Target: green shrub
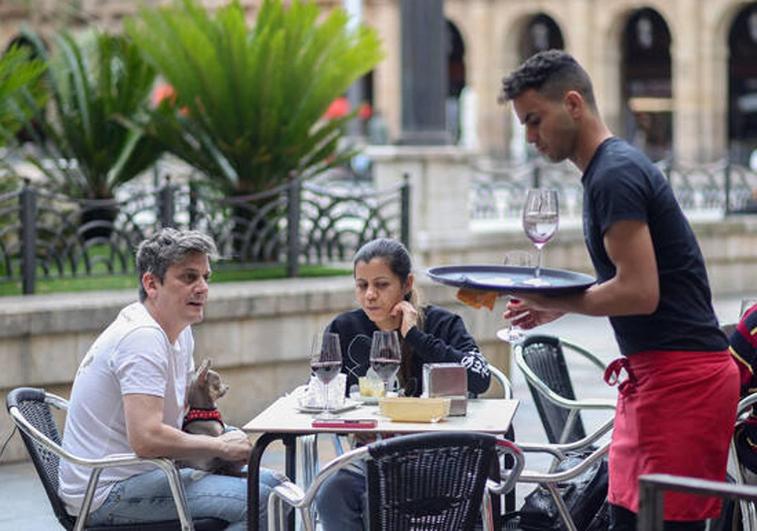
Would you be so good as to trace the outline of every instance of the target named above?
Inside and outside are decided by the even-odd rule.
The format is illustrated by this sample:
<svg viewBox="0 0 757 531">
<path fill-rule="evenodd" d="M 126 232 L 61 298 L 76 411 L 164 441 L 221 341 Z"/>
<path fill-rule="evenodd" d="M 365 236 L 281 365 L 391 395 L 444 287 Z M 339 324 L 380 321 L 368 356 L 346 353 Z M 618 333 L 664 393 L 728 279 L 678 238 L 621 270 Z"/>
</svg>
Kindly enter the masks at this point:
<svg viewBox="0 0 757 531">
<path fill-rule="evenodd" d="M 194 0 L 175 0 L 170 7 L 142 9 L 138 17 L 127 21 L 126 31 L 175 92 L 155 112 L 154 120 L 145 127 L 148 134 L 161 141 L 166 149 L 200 170 L 216 182 L 221 189 L 232 195 L 248 194 L 272 188 L 284 182 L 292 172 L 314 174 L 342 161 L 348 152 L 338 145 L 348 117 L 324 121 L 323 116 L 332 100 L 344 93 L 353 82 L 373 68 L 384 57 L 376 31 L 363 26 L 350 31 L 347 12 L 336 8 L 323 17 L 314 3 L 295 0 L 286 8 L 281 0 L 264 0 L 253 27 L 247 28 L 244 9 L 235 1 L 211 14 Z"/>
<path fill-rule="evenodd" d="M 36 45 L 37 54 L 48 61 L 49 67 L 46 82 L 52 97 L 52 113 L 39 112 L 40 134 L 35 135 L 33 145 L 35 149 L 29 160 L 43 172 L 52 186 L 72 197 L 96 199 L 111 199 L 115 189 L 152 166 L 162 153 L 159 144 L 130 123 L 146 113 L 150 94 L 156 76 L 155 72 L 127 37 L 97 33 L 90 41 L 79 42 L 66 32 L 55 36 L 55 53 L 50 57 L 38 36 L 27 32 L 26 37 Z"/>
</svg>

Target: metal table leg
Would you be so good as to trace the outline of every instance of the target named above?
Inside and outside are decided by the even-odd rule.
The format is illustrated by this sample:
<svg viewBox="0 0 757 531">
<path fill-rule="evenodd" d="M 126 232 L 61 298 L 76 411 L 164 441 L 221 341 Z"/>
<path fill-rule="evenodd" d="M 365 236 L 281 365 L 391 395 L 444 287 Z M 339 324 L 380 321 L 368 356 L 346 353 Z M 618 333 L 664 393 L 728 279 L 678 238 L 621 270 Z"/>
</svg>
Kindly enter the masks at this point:
<svg viewBox="0 0 757 531">
<path fill-rule="evenodd" d="M 247 501 L 248 511 L 248 531 L 259 531 L 259 514 L 260 510 L 259 495 L 259 487 L 260 465 L 263 453 L 268 446 L 273 442 L 281 438 L 280 434 L 269 434 L 267 433 L 260 436 L 256 441 L 251 452 L 248 467 Z"/>
<path fill-rule="evenodd" d="M 248 531 L 265 531 L 259 529 L 260 498 L 259 485 L 260 469 L 263 453 L 270 444 L 277 440 L 282 440 L 285 447 L 285 473 L 292 482 L 296 482 L 296 444 L 297 434 L 283 433 L 263 433 L 256 441 L 253 447 L 248 464 L 247 489 L 248 521 Z M 290 531 L 295 531 L 295 514 L 293 510 L 288 517 L 288 527 Z"/>
<path fill-rule="evenodd" d="M 296 483 L 296 469 L 297 465 L 296 446 L 296 441 L 297 437 L 294 435 L 288 434 L 281 437 L 285 447 L 285 472 L 288 478 L 294 483 Z M 290 511 L 287 519 L 289 531 L 295 531 L 295 511 Z"/>
</svg>

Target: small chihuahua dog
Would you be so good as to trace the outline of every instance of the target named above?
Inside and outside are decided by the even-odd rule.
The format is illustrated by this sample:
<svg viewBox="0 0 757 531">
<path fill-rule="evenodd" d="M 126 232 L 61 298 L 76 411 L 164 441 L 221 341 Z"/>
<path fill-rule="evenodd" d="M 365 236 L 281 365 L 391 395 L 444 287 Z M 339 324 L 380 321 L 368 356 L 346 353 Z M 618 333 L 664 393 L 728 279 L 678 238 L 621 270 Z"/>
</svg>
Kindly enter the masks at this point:
<svg viewBox="0 0 757 531">
<path fill-rule="evenodd" d="M 217 437 L 224 433 L 226 428 L 219 411 L 216 402 L 227 393 L 229 386 L 223 382 L 219 373 L 211 369 L 212 360 L 204 359 L 200 366 L 195 370 L 187 395 L 188 411 L 184 419 L 182 429 L 187 433 L 207 435 Z M 205 459 L 182 460 L 180 465 L 219 474 L 239 476 L 243 475 L 238 465 L 218 458 L 209 458 Z"/>
</svg>

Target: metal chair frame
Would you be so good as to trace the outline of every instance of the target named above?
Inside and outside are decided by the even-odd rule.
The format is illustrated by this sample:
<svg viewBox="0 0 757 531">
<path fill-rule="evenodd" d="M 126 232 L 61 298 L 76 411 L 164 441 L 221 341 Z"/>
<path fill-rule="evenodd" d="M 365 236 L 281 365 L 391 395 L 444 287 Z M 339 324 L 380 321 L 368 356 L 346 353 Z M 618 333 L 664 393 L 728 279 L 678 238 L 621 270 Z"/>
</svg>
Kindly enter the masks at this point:
<svg viewBox="0 0 757 531">
<path fill-rule="evenodd" d="M 569 469 L 557 473 L 523 470 L 524 465 L 523 456 L 515 462 L 520 471 L 503 468 L 505 453 L 501 454 L 500 462 L 502 470 L 501 477 L 509 477 L 514 473 L 518 475 L 517 483 L 539 484 L 544 486 L 551 494 L 567 531 L 578 531 L 567 507 L 558 490 L 558 484 L 576 477 L 609 453 L 609 441 L 588 456 L 579 464 Z M 302 474 L 304 489 L 300 487 L 293 488 L 291 483 L 282 485 L 277 495 L 294 500 L 300 495 L 300 504 L 309 506 L 315 493 L 305 499 L 305 493 L 318 490 L 314 480 L 319 476 L 318 485 L 326 479 L 318 474 L 317 461 L 316 434 L 298 438 L 298 447 L 303 457 Z M 558 444 L 519 442 L 514 445 L 524 453 L 547 453 L 553 456 L 556 463 L 565 459 L 569 452 L 582 450 L 594 444 L 613 429 L 613 419 L 609 419 L 593 433 L 578 441 Z M 488 365 L 493 377 L 503 390 L 504 397 L 509 399 L 513 397 L 512 385 L 506 375 L 496 367 Z M 273 495 L 269 501 L 269 529 L 273 529 L 274 515 L 283 515 L 278 503 L 272 501 Z M 342 468 L 348 464 L 342 464 L 339 460 L 349 453 L 342 451 L 338 457 L 323 468 L 321 474 L 332 474 L 337 471 L 327 472 L 335 467 Z M 590 360 L 599 367 L 604 367 L 601 361 L 592 354 L 578 346 L 568 342 L 562 343 L 578 352 L 585 352 Z M 542 382 L 543 387 L 562 404 L 563 398 L 555 394 Z M 490 503 L 491 495 L 497 492 L 486 490 L 484 504 Z M 584 401 L 570 401 L 566 399 L 567 405 L 582 405 Z M 305 523 L 307 519 L 303 516 L 302 520 L 304 529 L 309 530 Z M 312 524 L 312 514 L 308 523 Z M 509 492 L 509 488 L 502 491 Z"/>
<path fill-rule="evenodd" d="M 596 462 L 609 454 L 610 441 L 605 442 L 578 464 L 566 470 L 553 472 L 554 465 L 565 458 L 569 452 L 582 450 L 591 447 L 605 435 L 611 431 L 613 426 L 613 418 L 609 420 L 591 434 L 580 440 L 569 443 L 557 444 L 538 444 L 523 442 L 516 443 L 524 453 L 550 453 L 555 459 L 549 472 L 542 472 L 525 469 L 519 474 L 518 483 L 526 483 L 542 485 L 548 490 L 556 506 L 567 531 L 579 531 L 576 526 L 564 501 L 558 489 L 558 484 L 577 477 Z"/>
<path fill-rule="evenodd" d="M 513 399 L 513 392 L 511 383 L 507 376 L 499 369 L 489 363 L 488 367 L 492 376 L 492 380 L 496 380 L 502 389 L 503 393 L 505 399 Z"/>
<path fill-rule="evenodd" d="M 569 412 L 565 424 L 560 432 L 558 442 L 545 444 L 519 443 L 519 447 L 526 453 L 533 452 L 549 453 L 554 457 L 548 472 L 538 472 L 524 469 L 518 482 L 543 485 L 549 492 L 556 506 L 567 531 L 578 531 L 567 507 L 557 488 L 558 483 L 575 478 L 599 460 L 604 458 L 609 453 L 610 441 L 606 441 L 585 458 L 580 464 L 563 471 L 555 472 L 555 467 L 566 458 L 567 453 L 592 448 L 604 436 L 613 430 L 614 418 L 609 418 L 595 431 L 573 442 L 566 442 L 576 425 L 580 426 L 580 433 L 584 433 L 583 424 L 580 415 L 581 410 L 614 410 L 616 405 L 614 400 L 606 399 L 576 399 L 563 396 L 553 391 L 531 368 L 524 357 L 522 344 L 515 344 L 514 349 L 515 363 L 524 376 L 532 391 L 534 390 L 548 402 Z M 583 357 L 604 374 L 606 367 L 604 362 L 588 350 L 574 343 L 552 336 L 529 336 L 533 341 L 543 337 L 556 342 L 562 349 L 565 357 L 565 350 Z M 546 425 L 546 420 L 542 417 L 542 423 Z"/>
<path fill-rule="evenodd" d="M 313 481 L 320 469 L 318 450 L 317 444 L 318 438 L 317 434 L 313 434 L 302 436 L 297 438 L 297 450 L 298 454 L 301 458 L 301 467 L 298 476 L 298 483 L 306 488 L 311 485 Z M 488 367 L 492 376 L 492 380 L 496 380 L 502 390 L 505 399 L 513 399 L 513 394 L 512 385 L 506 375 L 499 369 L 493 365 L 489 364 Z M 330 436 L 334 449 L 337 456 L 343 455 L 346 451 L 343 444 L 342 438 L 339 434 L 334 434 Z"/>
<path fill-rule="evenodd" d="M 650 474 L 639 477 L 639 497 L 638 528 L 650 531 L 664 531 L 664 491 L 682 492 L 704 496 L 714 496 L 748 502 L 753 505 L 757 499 L 757 487 L 749 485 L 735 485 L 731 483 L 707 480 L 696 478 L 666 474 Z M 744 527 L 745 531 L 750 528 Z"/>
<path fill-rule="evenodd" d="M 523 468 L 527 463 L 526 457 L 527 453 L 549 453 L 557 461 L 565 459 L 568 453 L 585 449 L 594 444 L 611 431 L 613 426 L 613 419 L 609 419 L 593 433 L 578 441 L 560 444 L 518 442 L 514 443 L 500 439 L 500 444 L 519 449 L 520 453 L 515 459 L 515 467 L 506 469 L 501 464 L 501 477 L 508 481 L 516 478 L 515 483 L 536 484 L 544 486 L 550 494 L 556 506 L 567 531 L 579 531 L 559 491 L 558 484 L 577 477 L 599 460 L 604 458 L 609 452 L 610 441 L 606 442 L 596 449 L 580 463 L 569 469 L 558 472 L 543 472 Z M 359 456 L 368 451 L 366 446 L 343 454 L 324 466 L 320 473 L 315 476 L 309 487 L 305 490 L 288 482 L 274 489 L 274 494 L 299 510 L 302 516 L 303 528 L 307 531 L 313 531 L 313 517 L 309 508 L 321 483 L 328 477 L 354 460 L 364 459 Z M 269 531 L 274 531 L 275 518 L 282 519 L 284 514 L 280 502 L 275 502 L 273 494 L 269 500 Z M 492 495 L 501 495 L 510 491 L 515 485 L 507 485 L 506 488 L 488 489 L 485 493 L 483 511 L 490 507 Z M 488 509 L 489 514 L 482 512 L 489 526 L 483 529 L 492 529 L 491 510 Z M 500 455 L 500 464 L 504 463 L 504 457 L 509 454 L 503 451 Z"/>
<path fill-rule="evenodd" d="M 372 445 L 385 443 L 380 442 L 348 451 L 326 464 L 314 478 L 311 484 L 305 490 L 290 481 L 284 482 L 274 488 L 268 501 L 269 531 L 275 531 L 277 527 L 282 528 L 284 521 L 284 504 L 290 505 L 298 510 L 304 531 L 315 531 L 315 524 L 311 504 L 324 481 L 337 472 L 353 463 L 368 461 L 372 459 L 370 452 Z M 496 460 L 507 455 L 512 457 L 514 464 L 512 468 L 501 470 L 501 478 L 498 482 L 482 477 L 485 482 L 481 504 L 481 511 L 484 531 L 494 531 L 494 519 L 492 511 L 491 497 L 504 495 L 514 487 L 524 466 L 524 457 L 520 449 L 512 442 L 497 438 L 495 444 Z M 440 437 L 441 433 L 426 433 L 400 436 L 391 439 L 395 441 L 412 437 L 422 440 L 426 437 Z M 495 437 L 490 435 L 479 434 L 483 437 Z"/>
<path fill-rule="evenodd" d="M 741 512 L 743 531 L 757 531 L 757 508 L 754 502 L 744 499 L 740 499 L 739 504 Z M 729 448 L 729 471 L 734 478 L 737 484 L 748 485 L 744 474 L 743 465 L 739 462 L 735 442 L 735 436 L 731 440 Z M 757 392 L 747 396 L 740 401 L 737 410 L 737 419 L 747 416 L 750 412 L 752 408 L 757 402 Z"/>
<path fill-rule="evenodd" d="M 84 529 L 101 472 L 106 468 L 149 464 L 161 469 L 166 476 L 176 507 L 179 520 L 175 523 L 184 531 L 194 530 L 194 523 L 191 519 L 177 467 L 170 458 L 141 458 L 133 454 L 116 454 L 97 459 L 80 458 L 63 449 L 61 445 L 36 428 L 24 415 L 19 408 L 20 402 L 32 399 L 42 401 L 49 407 L 67 411 L 69 402 L 61 397 L 40 389 L 30 388 L 16 388 L 6 398 L 7 409 L 13 421 L 22 432 L 22 436 L 31 456 L 33 452 L 31 445 L 38 445 L 62 459 L 93 470 L 88 482 L 80 512 L 73 526 L 74 531 L 79 531 Z M 53 494 L 44 476 L 44 471 L 40 471 L 35 461 L 35 465 L 49 497 L 57 496 L 57 492 Z M 64 527 L 70 528 L 70 521 L 65 521 L 65 515 L 55 514 Z M 172 522 L 155 522 L 155 526 L 164 526 Z M 150 529 L 150 524 L 143 524 L 141 528 Z M 120 526 L 111 526 L 116 530 Z M 68 515 L 73 520 L 74 516 Z"/>
<path fill-rule="evenodd" d="M 606 399 L 574 399 L 562 396 L 551 389 L 531 368 L 524 357 L 522 344 L 516 344 L 514 350 L 516 364 L 526 379 L 528 384 L 549 402 L 569 411 L 566 422 L 559 437 L 558 443 L 564 443 L 573 429 L 578 424 L 583 429 L 580 417 L 580 410 L 614 410 L 616 405 L 614 400 Z M 584 357 L 604 373 L 606 366 L 603 361 L 587 350 L 573 343 L 551 336 L 528 336 L 532 338 L 546 337 L 558 341 L 560 346 Z M 542 419 L 543 425 L 546 419 Z"/>
</svg>

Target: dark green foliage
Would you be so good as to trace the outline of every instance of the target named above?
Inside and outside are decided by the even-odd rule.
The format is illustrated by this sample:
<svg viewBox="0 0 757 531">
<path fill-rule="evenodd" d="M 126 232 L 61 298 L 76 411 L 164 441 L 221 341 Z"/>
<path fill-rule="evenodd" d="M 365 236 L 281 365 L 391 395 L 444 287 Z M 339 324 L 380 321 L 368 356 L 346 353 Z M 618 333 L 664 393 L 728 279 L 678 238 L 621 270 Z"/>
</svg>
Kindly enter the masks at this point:
<svg viewBox="0 0 757 531">
<path fill-rule="evenodd" d="M 46 94 L 39 80 L 43 74 L 46 67 L 42 60 L 31 60 L 31 51 L 25 47 L 13 46 L 0 59 L 0 145 L 11 143 L 14 139 L 15 133 L 24 126 L 46 99 Z"/>
<path fill-rule="evenodd" d="M 342 9 L 335 9 L 322 18 L 315 3 L 295 0 L 286 8 L 280 0 L 264 0 L 253 28 L 248 29 L 243 8 L 235 1 L 211 14 L 193 0 L 176 0 L 171 7 L 141 10 L 139 17 L 127 21 L 126 30 L 150 61 L 175 91 L 175 99 L 164 100 L 145 130 L 164 143 L 165 148 L 211 177 L 222 190 L 235 195 L 252 193 L 274 187 L 287 179 L 290 172 L 314 174 L 342 161 L 348 152 L 338 144 L 348 117 L 329 121 L 322 118 L 331 101 L 345 92 L 354 81 L 374 67 L 384 55 L 375 31 L 364 27 L 348 30 L 348 16 Z"/>
<path fill-rule="evenodd" d="M 97 199 L 111 198 L 115 189 L 152 166 L 162 152 L 161 146 L 130 123 L 147 113 L 149 97 L 156 75 L 154 69 L 145 62 L 139 51 L 127 37 L 98 34 L 87 44 L 77 42 L 70 34 L 62 33 L 55 37 L 55 55 L 50 57 L 36 34 L 27 34 L 28 38 L 37 45 L 37 53 L 48 61 L 49 69 L 46 79 L 52 98 L 52 113 L 39 112 L 40 134 L 35 134 L 34 149 L 30 159 L 48 178 L 51 186 L 73 197 Z"/>
</svg>

